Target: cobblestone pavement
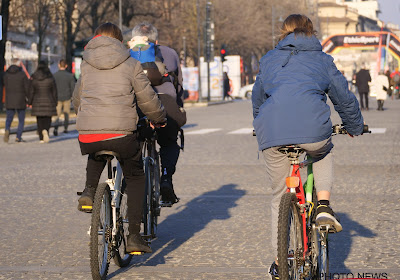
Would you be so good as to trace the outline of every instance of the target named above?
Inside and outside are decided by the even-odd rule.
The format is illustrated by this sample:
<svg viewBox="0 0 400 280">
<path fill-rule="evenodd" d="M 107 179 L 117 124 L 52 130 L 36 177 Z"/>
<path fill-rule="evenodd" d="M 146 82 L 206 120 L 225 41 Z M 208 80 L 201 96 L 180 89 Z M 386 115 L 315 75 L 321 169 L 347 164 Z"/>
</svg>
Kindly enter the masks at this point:
<svg viewBox="0 0 400 280">
<path fill-rule="evenodd" d="M 188 123 L 185 128 L 185 150 L 181 155 L 174 180 L 175 189 L 181 201 L 172 208 L 162 208 L 158 229 L 158 238 L 151 244 L 154 253 L 135 258 L 127 269 L 120 269 L 112 263 L 110 267 L 109 279 L 265 279 L 275 254 L 270 248 L 270 213 L 269 209 L 270 191 L 264 184 L 265 178 L 263 160 L 258 158 L 256 139 L 250 134 L 252 125 L 251 103 L 247 101 L 236 101 L 232 103 L 214 106 L 188 109 Z M 0 141 L 0 219 L 1 223 L 0 232 L 0 279 L 91 279 L 89 265 L 88 234 L 90 215 L 78 212 L 76 191 L 81 191 L 84 183 L 86 158 L 80 155 L 76 131 L 56 137 L 52 136 L 50 144 L 39 144 L 37 135 L 33 132 L 24 133 L 23 137 L 28 142 L 19 144 L 14 143 L 15 135 L 11 135 L 9 144 Z M 400 135 L 400 100 L 388 100 L 385 104 L 387 110 L 383 112 L 372 110 L 363 113 L 366 121 L 372 128 L 386 128 L 385 133 L 376 133 L 359 137 L 338 136 L 334 137 L 335 172 L 336 176 L 332 199 L 332 205 L 341 218 L 344 231 L 330 237 L 330 260 L 331 272 L 355 278 L 379 276 L 391 279 L 400 279 L 399 223 L 400 205 L 399 175 Z M 333 113 L 334 123 L 339 123 L 338 117 Z"/>
</svg>

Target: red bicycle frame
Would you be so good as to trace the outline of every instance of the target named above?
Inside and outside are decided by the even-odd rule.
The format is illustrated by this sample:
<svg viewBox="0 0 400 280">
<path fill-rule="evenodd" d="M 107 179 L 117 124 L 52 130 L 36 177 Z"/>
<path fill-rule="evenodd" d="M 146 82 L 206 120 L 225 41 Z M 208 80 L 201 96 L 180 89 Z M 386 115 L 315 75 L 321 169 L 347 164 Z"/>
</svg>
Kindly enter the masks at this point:
<svg viewBox="0 0 400 280">
<path fill-rule="evenodd" d="M 303 187 L 300 174 L 300 165 L 295 163 L 291 166 L 293 167 L 291 177 L 286 177 L 288 178 L 286 179 L 295 177 L 299 179 L 298 180 L 295 184 L 294 186 L 287 184 L 288 188 L 287 187 L 287 192 L 292 192 L 291 189 L 295 189 L 296 196 L 300 205 L 305 207 L 300 207 L 300 214 L 302 218 L 303 240 L 303 258 L 305 259 L 306 255 L 308 252 L 308 239 L 306 229 L 307 225 L 306 224 L 306 218 L 307 212 L 306 214 L 305 200 L 305 196 Z"/>
</svg>

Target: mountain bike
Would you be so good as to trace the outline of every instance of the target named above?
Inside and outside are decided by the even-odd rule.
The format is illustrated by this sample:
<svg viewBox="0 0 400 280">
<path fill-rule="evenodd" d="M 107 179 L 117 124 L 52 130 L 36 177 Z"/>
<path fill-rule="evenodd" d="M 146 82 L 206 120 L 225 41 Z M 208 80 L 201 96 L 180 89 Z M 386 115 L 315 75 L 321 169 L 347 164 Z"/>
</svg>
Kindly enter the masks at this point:
<svg viewBox="0 0 400 280">
<path fill-rule="evenodd" d="M 329 256 L 328 237 L 329 233 L 335 232 L 335 228 L 329 225 L 317 225 L 315 220 L 317 200 L 312 169 L 313 159 L 308 156 L 301 163 L 299 159 L 304 150 L 298 146 L 294 145 L 280 147 L 279 152 L 286 154 L 291 164 L 292 175 L 286 178 L 287 192 L 282 196 L 279 207 L 278 228 L 278 250 L 279 272 L 280 279 L 330 279 L 329 274 Z M 332 135 L 348 133 L 341 125 L 334 125 Z M 300 169 L 307 167 L 307 179 L 303 186 L 301 179 Z M 364 129 L 363 133 L 368 133 L 368 126 L 364 125 Z"/>
</svg>

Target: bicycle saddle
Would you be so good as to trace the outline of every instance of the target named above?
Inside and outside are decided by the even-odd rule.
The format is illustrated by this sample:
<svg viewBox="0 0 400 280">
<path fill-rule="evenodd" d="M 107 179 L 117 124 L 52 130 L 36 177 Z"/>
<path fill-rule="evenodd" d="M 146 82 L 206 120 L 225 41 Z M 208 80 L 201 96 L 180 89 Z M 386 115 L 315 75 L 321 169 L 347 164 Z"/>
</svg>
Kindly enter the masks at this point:
<svg viewBox="0 0 400 280">
<path fill-rule="evenodd" d="M 103 150 L 95 153 L 95 159 L 98 160 L 112 160 L 114 157 L 118 159 L 120 158 L 120 155 L 118 153 L 111 151 Z"/>
<path fill-rule="evenodd" d="M 304 151 L 301 147 L 293 145 L 286 145 L 288 146 L 283 146 L 278 149 L 278 151 L 285 154 L 292 153 L 300 154 L 304 152 Z"/>
</svg>

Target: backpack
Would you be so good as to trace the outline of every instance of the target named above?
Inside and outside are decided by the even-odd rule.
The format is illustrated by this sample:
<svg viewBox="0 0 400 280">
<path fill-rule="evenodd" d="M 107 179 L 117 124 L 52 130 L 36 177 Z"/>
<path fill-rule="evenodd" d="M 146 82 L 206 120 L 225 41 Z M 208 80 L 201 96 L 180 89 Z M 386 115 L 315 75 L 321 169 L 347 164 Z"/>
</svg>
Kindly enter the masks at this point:
<svg viewBox="0 0 400 280">
<path fill-rule="evenodd" d="M 130 55 L 137 60 L 140 61 L 143 69 L 150 81 L 152 86 L 158 86 L 165 82 L 170 81 L 166 68 L 160 55 L 157 55 L 157 47 L 154 43 L 150 42 L 146 45 L 141 45 L 137 46 L 130 50 Z"/>
<path fill-rule="evenodd" d="M 398 73 L 396 73 L 393 78 L 393 82 L 397 85 L 398 84 L 400 84 L 400 74 Z"/>
</svg>

